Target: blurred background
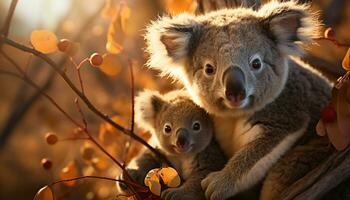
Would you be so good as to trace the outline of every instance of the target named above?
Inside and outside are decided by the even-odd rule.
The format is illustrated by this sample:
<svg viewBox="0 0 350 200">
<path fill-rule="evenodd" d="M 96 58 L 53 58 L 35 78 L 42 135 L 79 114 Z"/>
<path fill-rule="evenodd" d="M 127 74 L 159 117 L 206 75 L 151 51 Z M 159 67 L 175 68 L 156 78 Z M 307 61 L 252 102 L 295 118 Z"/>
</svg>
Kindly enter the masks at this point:
<svg viewBox="0 0 350 200">
<path fill-rule="evenodd" d="M 30 45 L 30 33 L 38 29 L 46 29 L 55 33 L 59 39 L 66 38 L 79 44 L 79 51 L 71 58 L 78 63 L 96 51 L 102 54 L 112 51 L 106 49 L 106 43 L 112 40 L 121 46 L 110 55 L 111 66 L 97 68 L 86 64 L 81 68 L 86 94 L 96 106 L 126 128 L 130 126 L 131 107 L 130 94 L 130 74 L 127 61 L 132 60 L 134 72 L 136 92 L 145 88 L 165 92 L 179 86 L 168 79 L 160 79 L 155 72 L 146 69 L 143 65 L 147 59 L 147 55 L 143 52 L 144 44 L 142 35 L 145 27 L 153 19 L 165 13 L 194 12 L 198 3 L 194 0 L 124 0 L 19 0 L 11 25 L 9 37 L 26 45 Z M 120 170 L 86 140 L 61 141 L 73 134 L 82 134 L 62 114 L 35 90 L 23 82 L 12 77 L 0 75 L 0 199 L 32 199 L 39 188 L 55 180 L 75 175 L 99 175 L 114 178 Z M 58 104 L 76 119 L 81 118 L 74 102 L 75 96 L 71 90 L 51 69 L 48 65 L 34 56 L 4 45 L 2 50 L 17 62 L 40 87 L 56 100 Z M 128 138 L 104 123 L 80 103 L 88 121 L 89 130 L 112 155 L 119 159 L 127 162 L 138 150 L 139 146 Z M 312 0 L 312 9 L 318 12 L 326 27 L 334 27 L 336 39 L 343 43 L 350 43 L 350 1 L 340 0 Z M 338 47 L 328 41 L 323 41 L 316 45 L 309 46 L 303 59 L 319 69 L 333 80 L 342 74 L 341 61 L 347 49 Z M 113 183 L 100 180 L 83 180 L 69 185 L 61 184 L 55 186 L 55 199 L 112 199 L 116 197 Z M 79 84 L 72 64 L 63 53 L 59 52 L 48 55 L 63 67 L 74 82 Z M 0 23 L 4 23 L 11 0 L 0 0 Z M 48 132 L 57 135 L 59 142 L 53 146 L 46 143 L 45 136 Z M 13 70 L 13 66 L 0 55 L 0 69 Z M 52 161 L 51 170 L 45 170 L 41 164 L 42 157 Z M 145 139 L 149 134 L 136 130 Z M 122 8 L 125 16 L 116 16 Z M 87 149 L 92 150 L 86 158 Z"/>
</svg>

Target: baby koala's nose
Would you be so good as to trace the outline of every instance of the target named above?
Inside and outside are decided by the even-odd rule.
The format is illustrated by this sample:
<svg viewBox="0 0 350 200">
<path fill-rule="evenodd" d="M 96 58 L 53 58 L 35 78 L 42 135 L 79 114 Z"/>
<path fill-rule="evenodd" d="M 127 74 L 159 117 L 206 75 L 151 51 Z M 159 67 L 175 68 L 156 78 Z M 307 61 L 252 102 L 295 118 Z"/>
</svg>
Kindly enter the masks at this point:
<svg viewBox="0 0 350 200">
<path fill-rule="evenodd" d="M 188 133 L 186 129 L 180 128 L 181 129 L 177 130 L 176 135 L 177 137 L 176 142 L 176 146 L 182 149 L 186 149 L 189 145 L 188 137 Z"/>
<path fill-rule="evenodd" d="M 244 74 L 242 70 L 238 67 L 234 66 L 227 69 L 224 73 L 223 77 L 223 81 L 225 88 L 225 95 L 228 101 L 229 100 L 233 105 L 237 105 L 246 98 L 245 81 Z"/>
</svg>

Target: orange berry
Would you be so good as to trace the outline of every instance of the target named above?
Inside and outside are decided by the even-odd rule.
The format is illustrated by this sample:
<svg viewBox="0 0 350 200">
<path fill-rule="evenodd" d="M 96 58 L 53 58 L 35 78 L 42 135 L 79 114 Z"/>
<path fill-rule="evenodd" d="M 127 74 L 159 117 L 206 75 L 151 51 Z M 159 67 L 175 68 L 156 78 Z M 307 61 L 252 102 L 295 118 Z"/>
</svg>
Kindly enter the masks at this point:
<svg viewBox="0 0 350 200">
<path fill-rule="evenodd" d="M 337 114 L 333 106 L 331 105 L 326 106 L 323 110 L 322 109 L 321 116 L 322 120 L 327 123 L 328 121 L 328 123 L 333 122 L 337 119 Z"/>
<path fill-rule="evenodd" d="M 52 133 L 48 133 L 45 135 L 46 141 L 47 143 L 51 145 L 55 145 L 53 144 L 57 143 L 58 139 L 56 135 Z"/>
<path fill-rule="evenodd" d="M 61 39 L 58 44 L 57 46 L 58 46 L 59 51 L 64 52 L 66 52 L 68 50 L 72 43 L 70 40 L 66 39 Z"/>
<path fill-rule="evenodd" d="M 103 59 L 101 55 L 97 53 L 93 53 L 90 57 L 89 60 L 92 65 L 97 66 L 101 65 L 103 61 Z"/>
<path fill-rule="evenodd" d="M 41 164 L 43 168 L 47 170 L 51 169 L 52 165 L 52 162 L 48 159 L 47 158 L 43 158 L 41 161 Z"/>
<path fill-rule="evenodd" d="M 334 39 L 335 37 L 335 33 L 334 29 L 333 29 L 330 27 L 326 29 L 324 33 L 324 37 L 327 38 Z"/>
</svg>

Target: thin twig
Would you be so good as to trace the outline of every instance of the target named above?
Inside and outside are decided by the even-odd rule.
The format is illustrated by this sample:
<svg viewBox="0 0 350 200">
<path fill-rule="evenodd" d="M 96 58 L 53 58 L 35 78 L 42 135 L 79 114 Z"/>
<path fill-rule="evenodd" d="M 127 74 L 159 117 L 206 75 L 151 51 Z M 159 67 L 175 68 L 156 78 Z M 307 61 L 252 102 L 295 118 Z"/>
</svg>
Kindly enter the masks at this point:
<svg viewBox="0 0 350 200">
<path fill-rule="evenodd" d="M 90 58 L 86 58 L 83 60 L 78 64 L 74 61 L 72 57 L 70 57 L 71 62 L 74 64 L 75 68 L 76 72 L 77 71 L 79 83 L 80 83 L 81 91 L 84 95 L 85 94 L 83 81 L 82 79 L 80 70 L 83 64 L 87 62 L 89 59 Z"/>
<path fill-rule="evenodd" d="M 30 108 L 40 97 L 40 93 L 38 92 L 33 93 L 31 96 L 24 100 L 23 99 L 23 91 L 18 91 L 16 98 L 13 105 L 15 105 L 9 115 L 4 124 L 4 126 L 0 132 L 0 148 L 4 147 L 3 143 L 4 144 L 11 133 L 16 126 L 24 116 Z M 84 38 L 84 34 L 91 29 L 91 25 L 99 18 L 101 12 L 105 5 L 101 5 L 95 12 L 86 19 L 79 31 L 74 35 L 72 41 L 80 42 Z M 41 87 L 41 90 L 46 91 L 51 87 L 55 80 L 57 74 L 53 69 L 49 74 Z M 69 56 L 63 55 L 57 63 L 58 66 L 63 66 Z M 61 27 L 64 21 L 66 21 L 68 14 L 62 18 L 57 26 L 57 31 L 59 31 L 59 27 Z M 40 67 L 44 62 L 39 58 L 35 65 L 38 66 L 34 69 L 41 69 Z M 19 100 L 22 104 L 16 104 Z M 25 87 L 21 87 L 22 89 L 26 89 Z M 71 11 L 73 11 L 72 8 L 71 6 Z M 0 45 L 2 44 L 0 41 Z"/>
<path fill-rule="evenodd" d="M 79 113 L 80 113 L 84 126 L 85 129 L 87 129 L 87 121 L 85 116 L 79 104 L 78 98 L 77 97 L 74 101 L 77 107 Z"/>
<path fill-rule="evenodd" d="M 128 173 L 125 168 L 125 166 L 118 161 L 108 152 L 95 140 L 84 125 L 81 125 L 77 122 L 61 107 L 58 104 L 53 98 L 43 91 L 38 91 L 42 94 L 42 95 L 46 97 L 58 110 L 74 124 L 78 127 L 85 132 L 91 142 L 95 144 L 98 148 L 99 149 L 116 164 L 121 168 L 127 179 L 133 181 L 133 180 Z M 5 74 L 13 76 L 18 78 L 26 82 L 30 85 L 38 90 L 40 90 L 40 87 L 33 82 L 29 77 L 24 74 L 22 76 L 13 72 L 6 71 L 4 70 L 0 70 L 0 74 Z M 19 67 L 15 61 L 14 61 L 9 57 L 7 57 L 9 60 L 13 65 L 17 65 Z M 132 191 L 134 192 L 135 191 L 131 186 Z"/>
<path fill-rule="evenodd" d="M 40 87 L 26 75 L 23 71 L 19 70 L 19 73 L 20 71 L 21 75 L 16 76 L 26 82 L 30 85 L 36 89 L 44 96 L 66 117 L 74 124 L 79 127 L 83 127 L 76 121 L 60 106 L 58 104 L 53 98 L 43 91 L 42 91 Z M 21 69 L 19 65 L 11 58 L 5 53 L 1 51 L 0 52 L 12 65 L 13 65 L 17 68 Z"/>
<path fill-rule="evenodd" d="M 133 65 L 132 60 L 129 59 L 128 62 L 128 64 L 130 72 L 131 88 L 131 130 L 129 130 L 133 133 L 134 133 L 135 119 L 135 88 L 134 82 Z"/>
<path fill-rule="evenodd" d="M 13 65 L 18 72 L 24 76 L 26 74 L 24 70 L 22 70 L 22 69 L 19 65 L 15 63 L 13 59 L 8 56 L 5 52 L 0 49 L 0 53 L 12 64 L 13 64 Z"/>
<path fill-rule="evenodd" d="M 78 109 L 82 116 L 84 125 L 82 125 L 75 120 L 60 106 L 58 104 L 53 98 L 46 93 L 42 91 L 40 91 L 42 95 L 46 97 L 57 109 L 61 112 L 74 124 L 78 127 L 82 129 L 87 135 L 94 144 L 111 159 L 122 169 L 123 169 L 123 165 L 119 162 L 101 146 L 91 135 L 88 131 L 86 125 L 85 127 L 86 122 L 84 114 L 82 112 L 80 107 L 78 103 L 77 102 Z M 22 79 L 32 86 L 38 90 L 40 89 L 40 87 L 32 81 L 29 77 L 24 74 L 23 73 L 21 78 L 21 76 L 17 76 Z M 3 52 L 0 52 L 15 66 L 17 66 L 17 68 L 20 68 L 18 64 L 11 58 L 8 56 Z"/>
<path fill-rule="evenodd" d="M 8 36 L 10 27 L 11 21 L 12 20 L 15 9 L 18 2 L 18 0 L 12 0 L 7 16 L 5 22 L 1 31 L 1 35 L 5 36 L 6 37 Z"/>
<path fill-rule="evenodd" d="M 106 180 L 110 181 L 123 183 L 127 185 L 131 185 L 133 186 L 144 190 L 144 192 L 147 192 L 148 190 L 148 188 L 142 185 L 127 181 L 123 180 L 121 180 L 113 178 L 97 176 L 80 176 L 82 177 L 77 177 L 69 179 L 65 179 L 56 181 L 49 184 L 50 187 L 56 184 L 62 183 L 65 182 L 69 182 L 84 179 L 97 179 Z"/>
<path fill-rule="evenodd" d="M 128 65 L 130 73 L 130 82 L 131 88 L 130 86 L 131 94 L 131 123 L 130 132 L 133 133 L 134 133 L 135 121 L 135 87 L 134 82 L 133 65 L 132 60 L 128 59 Z M 124 160 L 124 165 L 125 165 L 127 157 L 131 144 L 131 137 L 129 137 L 125 145 Z"/>
</svg>

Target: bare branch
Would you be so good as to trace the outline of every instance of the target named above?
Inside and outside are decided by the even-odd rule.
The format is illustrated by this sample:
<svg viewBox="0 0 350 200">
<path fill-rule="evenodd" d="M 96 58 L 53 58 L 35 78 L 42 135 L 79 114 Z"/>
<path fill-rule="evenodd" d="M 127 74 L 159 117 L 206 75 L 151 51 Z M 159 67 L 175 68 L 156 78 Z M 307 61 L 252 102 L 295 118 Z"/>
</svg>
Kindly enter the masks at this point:
<svg viewBox="0 0 350 200">
<path fill-rule="evenodd" d="M 7 37 L 9 32 L 11 22 L 16 6 L 18 2 L 18 0 L 12 0 L 7 16 L 5 22 L 1 31 L 1 35 L 5 35 L 3 36 Z"/>
<path fill-rule="evenodd" d="M 295 183 L 282 194 L 282 199 L 286 200 L 297 199 L 320 199 L 323 195 L 327 194 L 330 190 L 334 188 L 345 179 L 350 176 L 350 156 L 350 147 L 342 152 L 336 152 L 331 156 L 322 164 L 302 178 Z"/>
<path fill-rule="evenodd" d="M 24 100 L 23 101 L 24 94 L 23 96 L 23 91 L 18 91 L 16 98 L 13 105 L 16 105 L 10 113 L 5 122 L 0 133 L 0 148 L 1 148 L 5 145 L 1 145 L 6 142 L 6 140 L 16 126 L 21 120 L 30 108 L 30 106 L 34 104 L 39 98 L 41 94 L 37 91 L 32 94 L 31 96 Z M 72 41 L 81 41 L 85 32 L 91 28 L 91 24 L 95 22 L 104 6 L 102 6 L 96 10 L 95 13 L 88 17 L 85 21 L 82 27 L 77 34 L 73 37 Z M 51 86 L 54 82 L 55 78 L 57 74 L 52 69 L 41 87 L 41 91 L 47 91 Z M 58 66 L 62 66 L 66 63 L 68 56 L 64 55 L 58 62 Z M 37 69 L 41 69 L 40 67 L 44 62 L 39 59 L 36 63 Z M 57 27 L 61 27 L 62 23 L 65 21 L 67 17 L 64 17 L 61 21 Z M 25 90 L 26 89 L 25 85 L 22 85 L 21 90 Z M 22 104 L 15 104 L 20 101 Z"/>
<path fill-rule="evenodd" d="M 69 179 L 65 179 L 56 181 L 49 184 L 50 187 L 57 184 L 65 182 L 69 182 L 84 179 L 98 179 L 110 181 L 116 182 L 120 182 L 125 184 L 129 187 L 131 184 L 134 187 L 140 188 L 138 190 L 142 189 L 142 192 L 146 192 L 149 191 L 148 188 L 142 185 L 131 182 L 125 180 L 121 180 L 113 178 L 97 176 L 80 176 L 82 177 L 77 177 Z"/>
<path fill-rule="evenodd" d="M 103 113 L 93 105 L 90 101 L 74 84 L 60 67 L 50 58 L 44 54 L 34 49 L 21 44 L 14 41 L 8 38 L 1 37 L 1 41 L 2 41 L 8 45 L 21 50 L 25 52 L 31 53 L 45 61 L 50 66 L 58 73 L 73 91 L 86 105 L 91 111 L 115 128 L 127 135 L 131 136 L 132 138 L 146 147 L 152 152 L 169 165 L 171 165 L 167 158 L 140 137 L 129 130 L 123 127 L 117 123 L 112 120 L 109 116 Z"/>
</svg>

